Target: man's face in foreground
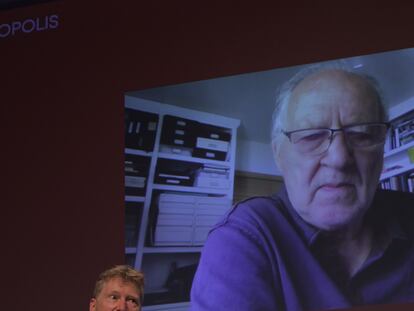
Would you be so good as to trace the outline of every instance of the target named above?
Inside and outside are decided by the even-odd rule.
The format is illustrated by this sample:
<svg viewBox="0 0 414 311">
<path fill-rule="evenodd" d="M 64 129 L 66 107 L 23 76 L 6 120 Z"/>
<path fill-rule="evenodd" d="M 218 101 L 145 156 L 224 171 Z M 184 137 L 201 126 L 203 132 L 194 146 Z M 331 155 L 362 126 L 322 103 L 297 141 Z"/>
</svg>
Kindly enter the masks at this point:
<svg viewBox="0 0 414 311">
<path fill-rule="evenodd" d="M 121 311 L 141 310 L 140 298 L 140 294 L 138 290 L 135 285 L 129 282 L 126 282 L 120 278 L 116 277 L 104 283 L 104 285 L 101 291 L 97 297 L 91 299 L 90 304 L 89 311 Z"/>
<path fill-rule="evenodd" d="M 370 205 L 377 186 L 383 163 L 383 144 L 361 148 L 353 148 L 348 145 L 342 132 L 336 132 L 328 150 L 319 155 L 308 155 L 300 153 L 287 138 L 283 137 L 276 158 L 278 165 L 282 172 L 290 200 L 294 208 L 305 221 L 319 228 L 327 230 L 341 229 L 358 222 Z M 336 70 L 331 70 L 312 75 L 305 79 L 294 89 L 290 99 L 287 114 L 286 131 L 311 128 L 329 128 L 336 129 L 351 125 L 370 122 L 381 122 L 377 96 L 373 89 L 362 78 Z"/>
</svg>

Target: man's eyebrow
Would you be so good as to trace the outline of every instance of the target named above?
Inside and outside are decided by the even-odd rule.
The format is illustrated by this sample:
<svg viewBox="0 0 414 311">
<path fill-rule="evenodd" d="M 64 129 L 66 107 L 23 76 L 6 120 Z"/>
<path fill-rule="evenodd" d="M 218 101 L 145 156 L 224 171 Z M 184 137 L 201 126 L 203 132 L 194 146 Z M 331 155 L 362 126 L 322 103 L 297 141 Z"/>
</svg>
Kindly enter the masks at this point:
<svg viewBox="0 0 414 311">
<path fill-rule="evenodd" d="M 127 298 L 139 299 L 139 296 L 131 295 L 126 295 Z"/>
<path fill-rule="evenodd" d="M 132 300 L 138 304 L 140 304 L 140 297 L 131 295 L 127 295 L 126 298 L 128 300 Z"/>
</svg>

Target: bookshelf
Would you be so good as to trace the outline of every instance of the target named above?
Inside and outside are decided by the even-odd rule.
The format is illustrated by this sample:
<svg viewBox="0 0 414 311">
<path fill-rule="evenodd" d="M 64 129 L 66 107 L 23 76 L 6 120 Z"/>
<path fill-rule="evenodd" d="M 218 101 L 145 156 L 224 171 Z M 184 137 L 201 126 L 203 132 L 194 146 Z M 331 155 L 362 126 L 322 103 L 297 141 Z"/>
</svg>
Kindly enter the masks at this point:
<svg viewBox="0 0 414 311">
<path fill-rule="evenodd" d="M 234 184 L 237 131 L 241 121 L 222 116 L 133 97 L 125 95 L 125 187 L 126 191 L 125 200 L 126 210 L 125 231 L 126 241 L 125 254 L 127 263 L 144 272 L 146 279 L 146 286 L 143 310 L 189 310 L 189 288 L 208 231 L 232 205 Z M 176 275 L 186 275 L 186 282 L 182 282 L 179 287 L 173 288 L 171 280 Z M 139 187 L 139 191 L 132 189 L 127 185 Z M 176 283 L 184 280 L 177 278 Z"/>
<path fill-rule="evenodd" d="M 414 97 L 391 108 L 389 112 L 391 125 L 384 148 L 384 161 L 383 170 L 380 179 L 380 186 L 384 189 L 398 190 L 414 192 L 414 157 L 410 157 L 410 152 L 414 152 Z"/>
</svg>

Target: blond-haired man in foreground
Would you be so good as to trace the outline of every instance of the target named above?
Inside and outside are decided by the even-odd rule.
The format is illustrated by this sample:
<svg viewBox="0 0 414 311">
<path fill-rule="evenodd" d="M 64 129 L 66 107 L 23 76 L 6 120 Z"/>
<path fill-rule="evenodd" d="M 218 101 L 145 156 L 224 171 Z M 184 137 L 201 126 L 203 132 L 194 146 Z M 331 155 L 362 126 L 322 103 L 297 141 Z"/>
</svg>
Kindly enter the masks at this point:
<svg viewBox="0 0 414 311">
<path fill-rule="evenodd" d="M 126 265 L 118 265 L 101 273 L 95 285 L 93 296 L 90 301 L 89 307 L 89 311 L 121 311 L 141 310 L 141 306 L 144 290 L 144 274 Z"/>
</svg>

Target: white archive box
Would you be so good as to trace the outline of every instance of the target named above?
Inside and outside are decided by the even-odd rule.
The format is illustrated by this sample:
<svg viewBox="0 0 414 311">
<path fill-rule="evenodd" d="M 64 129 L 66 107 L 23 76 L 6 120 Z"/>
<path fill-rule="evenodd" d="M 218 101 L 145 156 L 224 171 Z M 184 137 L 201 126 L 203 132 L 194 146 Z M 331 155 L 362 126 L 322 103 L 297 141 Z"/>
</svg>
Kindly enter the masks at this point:
<svg viewBox="0 0 414 311">
<path fill-rule="evenodd" d="M 191 203 L 187 202 L 183 203 L 175 202 L 163 202 L 162 204 L 158 206 L 159 215 L 160 214 L 174 214 L 189 215 L 187 214 L 193 215 L 194 211 L 195 203 Z"/>
<path fill-rule="evenodd" d="M 158 204 L 158 216 L 156 224 L 154 246 L 171 245 L 199 245 L 204 243 L 209 231 L 223 216 L 231 207 L 232 203 L 230 199 L 223 197 L 213 197 L 201 195 L 189 195 L 170 193 L 163 193 L 159 195 Z"/>
<path fill-rule="evenodd" d="M 215 197 L 199 195 L 187 195 L 166 193 L 162 193 L 159 197 L 158 202 L 158 208 L 159 214 L 191 214 L 198 215 L 196 214 L 211 215 L 223 215 L 227 210 L 231 208 L 232 203 L 231 199 L 224 197 Z"/>
<path fill-rule="evenodd" d="M 158 202 L 158 206 L 159 210 L 162 209 L 170 209 L 193 208 L 196 203 L 197 196 L 191 195 L 186 195 L 170 193 L 162 193 L 159 195 Z"/>
<path fill-rule="evenodd" d="M 194 186 L 198 187 L 211 188 L 228 189 L 230 186 L 229 171 L 224 168 L 214 167 L 208 166 L 210 167 L 205 167 L 197 170 L 195 179 Z"/>
<path fill-rule="evenodd" d="M 134 176 L 126 175 L 125 178 L 125 187 L 132 187 L 139 188 L 143 188 L 145 187 L 146 177 L 138 176 Z"/>
<path fill-rule="evenodd" d="M 213 215 L 215 216 L 207 215 L 197 215 L 194 223 L 196 227 L 204 226 L 211 227 L 218 223 L 221 220 L 222 216 L 223 215 Z"/>
<path fill-rule="evenodd" d="M 178 246 L 185 245 L 185 246 L 193 244 L 193 231 L 194 231 L 192 226 L 188 227 L 184 226 L 157 226 L 155 234 L 155 238 L 154 245 L 157 246 Z"/>
<path fill-rule="evenodd" d="M 212 177 L 199 176 L 195 178 L 195 181 L 194 186 L 199 187 L 208 188 L 227 189 L 230 187 L 230 183 L 229 179 L 213 177 Z"/>
<path fill-rule="evenodd" d="M 194 222 L 194 217 L 191 213 L 191 215 L 185 214 L 159 214 L 157 220 L 157 227 L 160 226 L 192 226 Z"/>
<path fill-rule="evenodd" d="M 198 209 L 199 213 L 208 214 L 212 215 L 223 214 L 232 207 L 232 200 L 228 198 L 224 197 L 199 197 L 198 200 Z"/>
<path fill-rule="evenodd" d="M 196 142 L 196 147 L 199 148 L 224 152 L 228 152 L 229 148 L 229 142 L 220 140 L 212 139 L 201 137 L 197 137 Z"/>
<path fill-rule="evenodd" d="M 203 245 L 207 239 L 209 231 L 210 231 L 211 227 L 197 227 L 194 232 L 194 239 L 193 244 L 196 245 Z"/>
<path fill-rule="evenodd" d="M 160 152 L 164 153 L 175 154 L 183 155 L 187 156 L 191 156 L 192 152 L 192 148 L 184 147 L 178 147 L 176 146 L 174 147 L 166 145 L 160 145 Z"/>
</svg>

